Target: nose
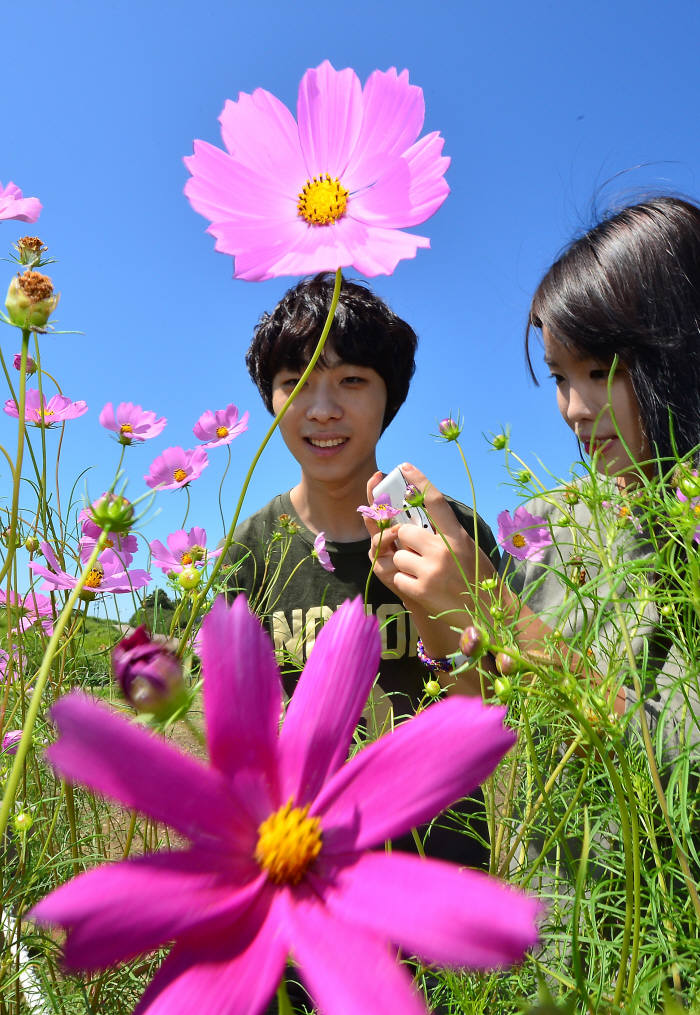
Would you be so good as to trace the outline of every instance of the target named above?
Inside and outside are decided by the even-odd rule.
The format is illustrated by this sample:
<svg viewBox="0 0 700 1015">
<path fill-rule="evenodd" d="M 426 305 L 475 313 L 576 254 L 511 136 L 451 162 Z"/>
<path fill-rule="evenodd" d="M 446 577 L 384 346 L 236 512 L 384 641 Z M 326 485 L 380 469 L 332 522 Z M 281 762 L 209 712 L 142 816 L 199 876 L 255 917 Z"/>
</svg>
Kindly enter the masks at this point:
<svg viewBox="0 0 700 1015">
<path fill-rule="evenodd" d="M 312 388 L 306 410 L 307 419 L 323 423 L 333 419 L 338 419 L 343 415 L 342 407 L 336 397 L 332 383 L 321 376 Z"/>
</svg>

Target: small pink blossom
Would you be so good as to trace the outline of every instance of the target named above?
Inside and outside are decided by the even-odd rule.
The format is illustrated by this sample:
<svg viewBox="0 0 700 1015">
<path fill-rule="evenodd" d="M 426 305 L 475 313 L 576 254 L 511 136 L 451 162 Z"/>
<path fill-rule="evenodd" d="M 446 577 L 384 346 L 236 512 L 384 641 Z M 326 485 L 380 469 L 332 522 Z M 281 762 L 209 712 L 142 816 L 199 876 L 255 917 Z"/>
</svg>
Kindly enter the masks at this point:
<svg viewBox="0 0 700 1015">
<path fill-rule="evenodd" d="M 622 525 L 630 522 L 639 534 L 643 534 L 643 527 L 639 519 L 638 519 L 629 505 L 625 503 L 602 500 L 602 507 L 612 511 L 616 516 L 618 523 Z"/>
<path fill-rule="evenodd" d="M 356 510 L 365 517 L 372 520 L 382 529 L 389 527 L 393 519 L 400 514 L 400 510 L 393 507 L 389 501 L 375 501 L 372 506 L 360 505 Z"/>
<path fill-rule="evenodd" d="M 159 435 L 168 421 L 165 417 L 157 418 L 155 412 L 145 410 L 139 405 L 129 402 L 119 403 L 115 412 L 112 402 L 107 402 L 101 411 L 99 417 L 100 424 L 107 429 L 116 433 L 121 444 L 128 445 L 134 442 L 141 442 Z"/>
<path fill-rule="evenodd" d="M 98 867 L 61 885 L 31 910 L 28 919 L 67 930 L 63 962 L 70 971 L 103 969 L 174 942 L 174 946 L 139 1003 L 138 1012 L 262 1012 L 275 991 L 291 954 L 317 1007 L 328 1015 L 365 1011 L 368 994 L 373 998 L 372 1011 L 418 1015 L 426 1011 L 406 969 L 395 958 L 397 949 L 431 964 L 489 970 L 519 961 L 536 939 L 538 900 L 479 871 L 398 851 L 386 853 L 382 844 L 427 821 L 478 785 L 512 746 L 516 735 L 503 724 L 505 709 L 457 694 L 424 710 L 346 761 L 355 729 L 377 674 L 381 645 L 376 617 L 366 617 L 361 599 L 342 605 L 322 628 L 283 718 L 283 686 L 270 641 L 241 595 L 230 608 L 221 597 L 203 621 L 202 666 L 208 761 L 193 757 L 80 692 L 60 699 L 50 712 L 60 736 L 46 754 L 60 775 L 174 828 L 189 845 Z"/>
<path fill-rule="evenodd" d="M 0 181 L 0 220 L 17 220 L 25 222 L 36 222 L 42 209 L 41 202 L 35 197 L 23 198 L 21 189 L 10 181 L 4 188 Z"/>
<path fill-rule="evenodd" d="M 224 409 L 213 412 L 209 410 L 205 411 L 194 426 L 193 431 L 196 437 L 205 442 L 207 447 L 213 447 L 231 443 L 238 436 L 247 430 L 249 415 L 247 411 L 239 418 L 239 410 L 234 404 L 230 404 Z"/>
<path fill-rule="evenodd" d="M 10 755 L 15 755 L 22 737 L 22 729 L 9 731 L 2 737 L 2 745 L 0 753 Z"/>
<path fill-rule="evenodd" d="M 37 593 L 32 589 L 22 597 L 10 589 L 9 606 L 4 589 L 0 589 L 0 605 L 4 606 L 8 615 L 7 625 L 12 629 L 24 632 L 36 624 L 40 624 L 45 634 L 49 637 L 53 632 L 53 609 L 50 599 Z"/>
<path fill-rule="evenodd" d="M 690 498 L 690 509 L 696 517 L 700 519 L 700 495 L 699 497 Z M 677 498 L 682 502 L 687 503 L 689 499 L 678 487 L 676 493 Z M 700 524 L 694 533 L 693 538 L 695 542 L 700 544 Z M 698 475 L 695 471 L 692 475 Z"/>
<path fill-rule="evenodd" d="M 27 355 L 25 363 L 25 372 L 27 376 L 33 375 L 36 371 L 37 367 L 35 362 L 32 357 L 28 356 Z M 21 371 L 21 354 L 15 353 L 13 359 L 13 366 L 17 371 Z"/>
<path fill-rule="evenodd" d="M 151 575 L 142 570 L 126 571 L 122 562 L 113 550 L 105 550 L 98 558 L 88 574 L 81 594 L 85 598 L 104 593 L 129 593 L 148 584 L 151 580 Z M 31 561 L 28 566 L 32 571 L 45 579 L 42 589 L 47 590 L 55 589 L 70 590 L 76 587 L 80 576 L 72 576 L 62 570 L 53 550 L 45 541 L 41 546 L 41 550 L 49 566 L 44 566 L 35 561 Z"/>
<path fill-rule="evenodd" d="M 18 661 L 18 655 L 15 647 L 13 644 L 11 653 L 9 653 L 4 649 L 0 648 L 0 682 L 6 681 L 10 667 L 10 661 L 12 660 L 13 666 L 12 668 L 16 674 Z"/>
<path fill-rule="evenodd" d="M 528 559 L 537 562 L 542 560 L 545 548 L 552 543 L 551 533 L 543 517 L 532 515 L 525 507 L 521 506 L 516 509 L 512 518 L 507 509 L 498 514 L 498 543 L 514 557 L 520 560 Z"/>
<path fill-rule="evenodd" d="M 201 446 L 191 450 L 185 450 L 178 446 L 165 449 L 152 463 L 148 474 L 144 476 L 147 486 L 161 490 L 180 489 L 199 477 L 209 463 L 206 451 Z"/>
<path fill-rule="evenodd" d="M 58 394 L 51 397 L 47 403 L 45 396 L 41 395 L 37 389 L 27 389 L 25 401 L 25 422 L 38 427 L 48 428 L 56 424 L 82 416 L 88 409 L 87 403 L 81 400 L 73 402 L 68 397 Z M 19 418 L 18 406 L 14 399 L 8 399 L 5 403 L 4 409 L 5 413 L 14 418 Z"/>
<path fill-rule="evenodd" d="M 328 572 L 333 572 L 335 568 L 332 562 L 326 547 L 325 533 L 320 531 L 314 540 L 314 549 L 312 552 L 312 556 L 316 557 L 323 568 Z"/>
<path fill-rule="evenodd" d="M 130 565 L 138 548 L 138 541 L 135 535 L 116 533 L 112 532 L 108 534 L 103 552 L 109 550 L 113 551 L 120 561 L 124 570 Z M 83 524 L 89 525 L 97 531 L 97 535 L 82 534 L 79 542 L 81 563 L 86 563 L 92 553 L 102 531 L 93 523 L 89 521 Z"/>
<path fill-rule="evenodd" d="M 167 548 L 158 540 L 153 540 L 150 544 L 153 564 L 161 569 L 165 574 L 182 572 L 184 568 L 191 566 L 203 567 L 209 559 L 217 558 L 222 551 L 218 549 L 211 551 L 206 550 L 207 536 L 206 531 L 200 527 L 193 527 L 187 534 L 183 528 L 174 532 L 167 536 Z"/>
</svg>

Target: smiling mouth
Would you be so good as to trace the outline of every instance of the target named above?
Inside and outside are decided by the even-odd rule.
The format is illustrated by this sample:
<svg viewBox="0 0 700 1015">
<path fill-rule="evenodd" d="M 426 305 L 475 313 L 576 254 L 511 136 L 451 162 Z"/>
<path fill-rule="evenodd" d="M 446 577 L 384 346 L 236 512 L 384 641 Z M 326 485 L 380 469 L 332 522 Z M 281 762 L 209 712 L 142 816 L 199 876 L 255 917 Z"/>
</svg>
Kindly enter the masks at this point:
<svg viewBox="0 0 700 1015">
<path fill-rule="evenodd" d="M 332 448 L 340 446 L 347 442 L 348 438 L 344 437 L 331 438 L 327 439 L 315 438 L 310 437 L 304 439 L 314 447 L 322 449 Z"/>
<path fill-rule="evenodd" d="M 597 451 L 600 451 L 617 438 L 613 436 L 611 437 L 597 437 L 582 441 L 585 452 L 589 455 Z"/>
</svg>

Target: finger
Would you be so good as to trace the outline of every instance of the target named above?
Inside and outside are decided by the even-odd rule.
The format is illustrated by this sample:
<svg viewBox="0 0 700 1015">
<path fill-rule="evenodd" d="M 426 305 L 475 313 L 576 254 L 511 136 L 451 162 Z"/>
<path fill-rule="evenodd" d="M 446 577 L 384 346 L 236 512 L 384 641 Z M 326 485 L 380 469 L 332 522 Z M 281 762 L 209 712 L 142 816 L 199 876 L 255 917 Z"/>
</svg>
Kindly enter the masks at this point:
<svg viewBox="0 0 700 1015">
<path fill-rule="evenodd" d="M 429 480 L 423 473 L 410 463 L 404 463 L 399 467 L 408 481 L 424 494 L 425 500 L 425 507 L 436 529 L 446 536 L 457 534 L 461 531 L 462 527 L 444 496 Z"/>
</svg>

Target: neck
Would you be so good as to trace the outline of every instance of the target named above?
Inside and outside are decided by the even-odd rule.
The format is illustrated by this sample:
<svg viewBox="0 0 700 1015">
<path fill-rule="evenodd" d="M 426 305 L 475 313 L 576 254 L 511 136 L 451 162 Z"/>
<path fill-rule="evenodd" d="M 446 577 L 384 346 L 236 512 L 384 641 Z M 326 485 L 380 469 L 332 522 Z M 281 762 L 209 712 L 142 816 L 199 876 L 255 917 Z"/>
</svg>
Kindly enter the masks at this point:
<svg viewBox="0 0 700 1015">
<path fill-rule="evenodd" d="M 365 477 L 357 477 L 337 483 L 320 483 L 302 475 L 300 483 L 292 489 L 290 496 L 295 510 L 303 524 L 312 532 L 317 533 L 323 531 L 328 539 L 335 542 L 353 542 L 367 538 L 367 532 L 362 517 L 357 511 L 357 507 L 367 502 L 366 481 L 376 469 L 376 463 Z"/>
</svg>

